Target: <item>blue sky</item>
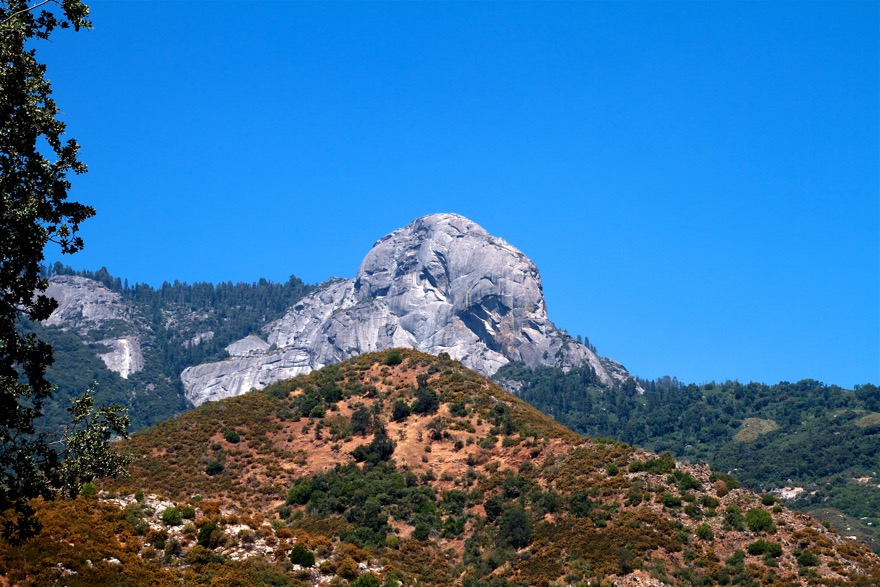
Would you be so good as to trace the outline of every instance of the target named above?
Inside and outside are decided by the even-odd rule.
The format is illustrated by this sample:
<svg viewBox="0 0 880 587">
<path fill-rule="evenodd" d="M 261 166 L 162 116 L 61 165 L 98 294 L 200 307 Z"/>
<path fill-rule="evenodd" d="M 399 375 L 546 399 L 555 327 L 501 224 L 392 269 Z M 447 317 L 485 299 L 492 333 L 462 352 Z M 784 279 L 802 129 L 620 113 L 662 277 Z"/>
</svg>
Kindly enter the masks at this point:
<svg viewBox="0 0 880 587">
<path fill-rule="evenodd" d="M 62 260 L 76 268 L 107 269 L 131 282 L 285 280 L 291 273 L 312 284 L 333 276 L 351 277 L 376 239 L 426 213 L 449 211 L 463 214 L 527 253 L 541 270 L 551 320 L 646 378 L 671 374 L 686 382 L 732 379 L 769 382 L 812 378 L 843 386 L 880 381 L 880 32 L 877 2 L 669 3 L 659 2 L 499 3 L 92 2 L 94 31 L 62 32 L 38 48 L 71 136 L 77 137 L 90 172 L 75 181 L 72 198 L 95 206 L 98 215 L 84 226 L 85 251 Z"/>
</svg>

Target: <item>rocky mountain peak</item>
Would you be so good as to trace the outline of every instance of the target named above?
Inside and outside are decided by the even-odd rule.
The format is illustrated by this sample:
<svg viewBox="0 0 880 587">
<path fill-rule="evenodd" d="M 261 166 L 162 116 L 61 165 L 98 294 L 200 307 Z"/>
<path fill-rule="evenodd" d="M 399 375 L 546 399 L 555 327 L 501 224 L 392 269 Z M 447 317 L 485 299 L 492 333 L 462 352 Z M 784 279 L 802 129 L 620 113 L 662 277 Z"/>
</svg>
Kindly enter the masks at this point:
<svg viewBox="0 0 880 587">
<path fill-rule="evenodd" d="M 366 256 L 354 279 L 331 281 L 292 307 L 282 318 L 264 327 L 265 348 L 251 340 L 247 345 L 252 351 L 246 356 L 235 356 L 225 361 L 188 368 L 181 377 L 189 399 L 196 405 L 208 400 L 232 396 L 363 353 L 395 347 L 413 348 L 434 354 L 443 352 L 488 376 L 512 360 L 532 365 L 557 365 L 567 368 L 589 363 L 606 385 L 626 377 L 626 371 L 613 361 L 603 360 L 549 322 L 537 267 L 522 252 L 463 216 L 447 213 L 424 216 L 378 240 Z"/>
</svg>

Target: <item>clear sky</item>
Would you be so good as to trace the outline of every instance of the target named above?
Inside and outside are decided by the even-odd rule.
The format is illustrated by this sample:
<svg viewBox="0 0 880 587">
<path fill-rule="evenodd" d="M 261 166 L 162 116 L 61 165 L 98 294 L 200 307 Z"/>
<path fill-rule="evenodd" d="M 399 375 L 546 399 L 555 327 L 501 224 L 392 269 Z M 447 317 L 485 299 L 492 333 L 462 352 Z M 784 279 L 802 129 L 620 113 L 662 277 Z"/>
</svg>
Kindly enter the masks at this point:
<svg viewBox="0 0 880 587">
<path fill-rule="evenodd" d="M 131 282 L 286 280 L 291 273 L 312 284 L 333 276 L 351 277 L 376 239 L 426 213 L 457 211 L 530 255 L 541 272 L 551 320 L 644 378 L 673 375 L 686 382 L 733 379 L 771 383 L 811 378 L 843 386 L 880 381 L 880 21 L 877 2 L 697 2 L 461 3 L 125 2 L 92 2 L 94 31 L 60 33 L 39 49 L 71 136 L 77 138 L 91 172 L 76 181 L 71 198 L 95 206 L 98 215 L 84 226 L 85 252 L 61 260 L 79 269 L 106 268 Z"/>
</svg>

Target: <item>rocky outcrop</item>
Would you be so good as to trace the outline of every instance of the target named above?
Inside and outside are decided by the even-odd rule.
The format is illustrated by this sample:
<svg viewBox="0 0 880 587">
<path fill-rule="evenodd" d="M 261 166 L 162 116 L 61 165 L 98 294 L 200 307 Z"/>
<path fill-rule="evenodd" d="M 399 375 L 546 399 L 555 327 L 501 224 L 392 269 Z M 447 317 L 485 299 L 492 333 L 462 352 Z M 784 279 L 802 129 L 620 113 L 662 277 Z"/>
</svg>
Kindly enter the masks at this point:
<svg viewBox="0 0 880 587">
<path fill-rule="evenodd" d="M 118 373 L 124 378 L 143 369 L 144 365 L 140 334 L 143 322 L 135 308 L 124 301 L 122 296 L 97 281 L 83 277 L 63 275 L 51 277 L 45 294 L 58 302 L 58 307 L 43 324 L 73 331 L 85 340 L 90 340 L 110 348 L 109 352 L 97 354 L 109 369 Z"/>
<path fill-rule="evenodd" d="M 289 309 L 282 318 L 264 327 L 265 340 L 250 336 L 226 349 L 235 357 L 219 362 L 188 368 L 180 375 L 188 398 L 194 404 L 235 395 L 363 353 L 395 347 L 409 347 L 434 354 L 445 353 L 487 376 L 513 360 L 532 366 L 557 365 L 566 368 L 589 364 L 606 385 L 629 376 L 620 364 L 601 358 L 554 326 L 548 317 L 538 270 L 524 254 L 501 238 L 494 237 L 474 222 L 455 214 L 434 214 L 419 219 L 379 240 L 367 255 L 354 279 L 333 279 Z"/>
<path fill-rule="evenodd" d="M 144 358 L 142 352 L 139 338 L 135 336 L 126 336 L 118 338 L 102 340 L 98 342 L 112 349 L 109 352 L 98 355 L 109 369 L 116 372 L 122 377 L 127 379 L 130 374 L 143 370 L 144 366 Z"/>
</svg>

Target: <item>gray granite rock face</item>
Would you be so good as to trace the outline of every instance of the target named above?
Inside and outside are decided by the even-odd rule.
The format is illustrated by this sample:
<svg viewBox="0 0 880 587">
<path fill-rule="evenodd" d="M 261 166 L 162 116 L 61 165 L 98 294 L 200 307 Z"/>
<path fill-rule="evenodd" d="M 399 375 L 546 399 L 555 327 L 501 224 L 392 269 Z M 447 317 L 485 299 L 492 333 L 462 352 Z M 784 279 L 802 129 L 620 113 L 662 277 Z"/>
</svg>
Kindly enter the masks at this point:
<svg viewBox="0 0 880 587">
<path fill-rule="evenodd" d="M 334 279 L 289 309 L 282 318 L 264 327 L 265 346 L 244 340 L 230 346 L 230 354 L 240 355 L 221 362 L 187 368 L 181 376 L 187 397 L 193 404 L 235 395 L 363 353 L 395 347 L 408 347 L 434 354 L 444 352 L 480 373 L 491 375 L 508 362 L 521 361 L 530 366 L 557 365 L 565 369 L 589 363 L 606 385 L 629 375 L 621 365 L 599 357 L 553 325 L 548 318 L 538 269 L 523 253 L 502 239 L 491 235 L 474 222 L 455 214 L 434 214 L 420 218 L 377 241 L 363 261 L 355 279 Z M 248 349 L 243 357 L 239 349 Z"/>
<path fill-rule="evenodd" d="M 139 332 L 143 329 L 142 320 L 135 308 L 125 302 L 121 296 L 97 281 L 77 276 L 53 276 L 45 293 L 58 301 L 58 307 L 43 324 L 73 331 L 85 339 L 91 339 L 109 348 L 108 352 L 98 354 L 107 367 L 124 378 L 143 369 L 144 363 Z M 105 331 L 112 334 L 97 341 L 98 336 Z"/>
</svg>

